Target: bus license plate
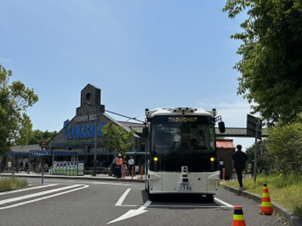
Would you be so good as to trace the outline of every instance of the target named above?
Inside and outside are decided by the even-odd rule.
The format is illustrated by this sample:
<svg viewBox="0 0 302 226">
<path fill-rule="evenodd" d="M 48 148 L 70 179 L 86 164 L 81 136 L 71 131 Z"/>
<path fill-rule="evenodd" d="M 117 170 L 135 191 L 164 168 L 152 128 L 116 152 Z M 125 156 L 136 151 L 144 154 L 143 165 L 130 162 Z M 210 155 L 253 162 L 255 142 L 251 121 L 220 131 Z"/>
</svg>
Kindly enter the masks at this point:
<svg viewBox="0 0 302 226">
<path fill-rule="evenodd" d="M 184 184 L 179 184 L 178 187 L 178 191 L 192 191 L 192 185 Z"/>
</svg>

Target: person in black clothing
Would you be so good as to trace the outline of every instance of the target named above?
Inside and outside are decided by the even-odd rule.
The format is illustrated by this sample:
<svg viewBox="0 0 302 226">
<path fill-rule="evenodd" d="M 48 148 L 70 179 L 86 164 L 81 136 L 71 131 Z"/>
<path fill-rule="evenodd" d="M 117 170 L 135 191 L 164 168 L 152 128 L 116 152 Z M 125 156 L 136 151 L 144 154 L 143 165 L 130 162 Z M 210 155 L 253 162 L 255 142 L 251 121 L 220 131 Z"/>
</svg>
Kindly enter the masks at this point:
<svg viewBox="0 0 302 226">
<path fill-rule="evenodd" d="M 237 145 L 237 150 L 233 155 L 234 167 L 237 175 L 238 183 L 239 181 L 240 190 L 244 189 L 243 188 L 242 177 L 242 171 L 245 169 L 247 169 L 248 158 L 246 154 L 247 153 L 242 152 L 242 147 L 241 145 Z"/>
<path fill-rule="evenodd" d="M 25 170 L 29 175 L 29 165 L 27 161 L 25 164 Z"/>
</svg>

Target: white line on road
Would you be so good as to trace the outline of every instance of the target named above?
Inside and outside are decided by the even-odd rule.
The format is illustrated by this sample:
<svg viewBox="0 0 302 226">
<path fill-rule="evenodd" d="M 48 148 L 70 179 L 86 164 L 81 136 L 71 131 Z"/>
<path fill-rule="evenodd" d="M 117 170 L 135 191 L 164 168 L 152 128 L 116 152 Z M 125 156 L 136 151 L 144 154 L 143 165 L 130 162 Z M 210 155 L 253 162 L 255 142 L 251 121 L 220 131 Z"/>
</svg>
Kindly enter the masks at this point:
<svg viewBox="0 0 302 226">
<path fill-rule="evenodd" d="M 146 212 L 148 211 L 144 209 L 147 208 L 151 203 L 151 201 L 147 201 L 145 204 L 136 210 L 130 210 L 126 213 L 118 218 L 112 221 L 107 223 L 108 224 L 115 223 L 115 222 L 124 220 L 141 214 Z"/>
<path fill-rule="evenodd" d="M 107 182 L 92 182 L 92 184 L 96 184 L 107 185 L 113 185 L 128 186 L 136 186 L 138 185 L 130 184 L 121 183 Z"/>
<path fill-rule="evenodd" d="M 121 206 L 124 200 L 130 191 L 132 189 L 128 188 L 120 198 L 115 205 L 116 206 Z"/>
<path fill-rule="evenodd" d="M 38 189 L 49 187 L 58 185 L 56 184 L 50 184 L 41 186 L 27 188 L 23 189 L 20 189 L 12 191 L 5 192 L 1 192 L 0 195 L 4 195 L 14 193 L 26 191 Z"/>
<path fill-rule="evenodd" d="M 234 208 L 234 206 L 219 199 L 215 197 L 214 200 L 215 200 L 220 203 L 224 205 L 226 206 L 219 206 L 222 207 Z"/>
<path fill-rule="evenodd" d="M 4 207 L 1 207 L 0 210 L 5 209 L 7 209 L 23 205 L 39 201 L 46 199 L 47 199 L 61 195 L 72 192 L 83 189 L 89 187 L 89 185 L 86 185 L 82 186 L 82 187 L 71 190 L 70 190 L 63 192 L 59 193 L 44 197 L 28 201 L 20 203 L 19 203 L 12 205 Z M 80 186 L 82 185 L 77 185 Z"/>
<path fill-rule="evenodd" d="M 75 187 L 82 186 L 78 184 L 74 185 L 73 185 L 56 189 L 49 190 L 32 194 L 28 195 L 21 196 L 13 198 L 2 200 L 0 201 L 0 205 L 1 205 L 5 204 L 22 200 L 39 196 L 44 195 L 51 193 L 58 192 L 64 190 L 70 189 Z"/>
</svg>

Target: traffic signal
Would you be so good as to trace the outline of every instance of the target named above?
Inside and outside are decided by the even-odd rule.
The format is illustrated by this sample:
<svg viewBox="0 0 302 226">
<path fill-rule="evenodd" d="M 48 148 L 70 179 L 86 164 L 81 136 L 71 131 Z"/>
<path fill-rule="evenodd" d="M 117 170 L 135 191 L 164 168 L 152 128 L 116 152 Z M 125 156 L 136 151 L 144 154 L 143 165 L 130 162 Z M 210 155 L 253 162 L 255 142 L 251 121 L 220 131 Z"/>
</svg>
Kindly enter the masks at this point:
<svg viewBox="0 0 302 226">
<path fill-rule="evenodd" d="M 248 114 L 247 117 L 247 121 L 246 132 L 248 136 L 253 137 L 260 139 L 261 139 L 261 135 L 262 135 L 261 131 L 262 127 L 262 121 L 253 116 Z"/>
</svg>

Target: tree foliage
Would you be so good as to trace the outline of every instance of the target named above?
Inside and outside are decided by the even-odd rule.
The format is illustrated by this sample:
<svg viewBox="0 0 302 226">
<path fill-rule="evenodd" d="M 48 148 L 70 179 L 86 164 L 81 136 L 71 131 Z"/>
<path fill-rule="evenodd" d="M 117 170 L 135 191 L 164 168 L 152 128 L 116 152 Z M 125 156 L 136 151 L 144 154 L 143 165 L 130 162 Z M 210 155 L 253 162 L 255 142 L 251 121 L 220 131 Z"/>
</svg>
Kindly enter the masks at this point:
<svg viewBox="0 0 302 226">
<path fill-rule="evenodd" d="M 270 173 L 273 168 L 271 157 L 268 152 L 267 149 L 266 144 L 267 146 L 267 141 L 266 139 L 257 142 L 256 159 L 257 157 L 256 162 L 257 167 L 256 172 L 259 173 L 263 173 L 267 174 Z M 254 144 L 245 150 L 249 160 L 249 164 L 251 164 L 252 168 L 252 173 L 253 173 L 255 154 L 255 144 Z"/>
<path fill-rule="evenodd" d="M 27 145 L 32 136 L 32 124 L 30 119 L 26 112 L 27 109 L 35 104 L 38 100 L 38 96 L 34 94 L 33 89 L 26 88 L 23 83 L 19 81 L 15 81 L 10 84 L 9 79 L 12 75 L 12 71 L 6 69 L 0 65 L 0 154 L 3 155 L 9 152 L 11 146 L 18 145 Z"/>
<path fill-rule="evenodd" d="M 38 144 L 42 141 L 46 141 L 48 142 L 50 141 L 56 136 L 57 132 L 58 131 L 50 132 L 47 130 L 45 132 L 38 130 L 34 130 L 33 133 L 33 137 L 29 140 L 28 144 Z"/>
<path fill-rule="evenodd" d="M 268 125 L 272 125 L 280 120 L 285 123 L 290 122 L 301 121 L 301 117 L 297 117 L 302 110 L 302 0 L 268 0 L 264 1 L 254 0 L 227 0 L 226 4 L 223 11 L 228 13 L 229 18 L 233 18 L 243 12 L 247 12 L 248 18 L 240 25 L 244 32 L 231 35 L 231 38 L 243 41 L 236 54 L 242 55 L 242 59 L 234 66 L 242 75 L 238 78 L 239 84 L 237 93 L 247 99 L 252 106 L 253 113 L 260 113 L 262 120 L 266 121 Z"/>
<path fill-rule="evenodd" d="M 128 151 L 132 150 L 133 144 L 133 136 L 134 132 L 132 129 L 130 132 L 126 131 L 123 127 L 114 125 L 113 123 L 109 122 L 109 123 L 104 126 L 103 125 L 102 132 L 104 135 L 104 137 L 102 141 L 102 145 L 106 148 L 107 148 L 111 151 L 117 150 L 119 153 L 124 154 Z"/>
<path fill-rule="evenodd" d="M 285 172 L 298 172 L 302 164 L 302 123 L 292 123 L 294 124 L 282 125 L 277 125 L 276 127 L 268 129 L 269 136 L 267 140 L 267 149 L 270 155 L 273 156 L 273 160 L 274 168 L 281 170 Z"/>
</svg>

